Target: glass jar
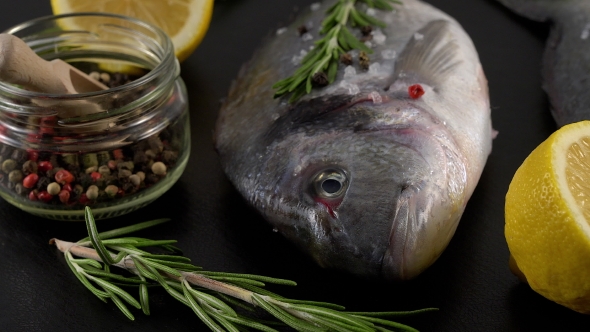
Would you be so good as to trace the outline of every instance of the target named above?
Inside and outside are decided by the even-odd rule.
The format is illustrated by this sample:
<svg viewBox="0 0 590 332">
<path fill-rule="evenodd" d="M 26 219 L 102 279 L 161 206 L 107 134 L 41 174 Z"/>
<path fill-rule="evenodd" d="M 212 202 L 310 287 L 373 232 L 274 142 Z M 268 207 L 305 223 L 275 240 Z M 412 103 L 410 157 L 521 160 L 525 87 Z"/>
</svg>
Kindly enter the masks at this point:
<svg viewBox="0 0 590 332">
<path fill-rule="evenodd" d="M 12 204 L 32 214 L 53 219 L 68 220 L 84 220 L 84 206 L 90 206 L 96 219 L 109 218 L 133 211 L 148 204 L 168 190 L 180 177 L 187 163 L 190 149 L 190 136 L 187 95 L 171 41 L 164 32 L 154 26 L 135 19 L 116 15 L 92 13 L 80 13 L 41 18 L 27 22 L 5 31 L 22 39 L 44 60 L 60 59 L 102 81 L 111 88 L 104 90 L 74 94 L 52 94 L 30 91 L 18 86 L 0 82 L 0 196 Z"/>
</svg>

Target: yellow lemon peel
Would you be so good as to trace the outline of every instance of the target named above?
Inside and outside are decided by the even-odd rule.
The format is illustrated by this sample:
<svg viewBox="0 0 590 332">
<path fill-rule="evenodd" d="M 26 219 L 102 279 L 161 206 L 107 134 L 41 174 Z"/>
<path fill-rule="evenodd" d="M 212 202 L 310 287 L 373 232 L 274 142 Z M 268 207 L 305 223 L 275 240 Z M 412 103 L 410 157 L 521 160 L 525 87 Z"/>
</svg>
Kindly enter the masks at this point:
<svg viewBox="0 0 590 332">
<path fill-rule="evenodd" d="M 550 300 L 582 313 L 590 314 L 590 226 L 588 222 L 590 217 L 590 121 L 583 121 L 562 127 L 536 148 L 526 159 L 514 175 L 506 196 L 505 215 L 505 236 L 512 257 L 511 268 L 516 274 L 520 271 L 532 289 Z"/>
<path fill-rule="evenodd" d="M 111 0 L 89 1 L 67 0 L 51 0 L 51 6 L 54 14 L 61 14 L 83 12 L 90 12 L 113 13 L 137 18 L 156 25 L 169 35 L 175 48 L 175 54 L 179 61 L 185 60 L 196 48 L 200 44 L 208 29 L 211 19 L 214 0 Z"/>
</svg>

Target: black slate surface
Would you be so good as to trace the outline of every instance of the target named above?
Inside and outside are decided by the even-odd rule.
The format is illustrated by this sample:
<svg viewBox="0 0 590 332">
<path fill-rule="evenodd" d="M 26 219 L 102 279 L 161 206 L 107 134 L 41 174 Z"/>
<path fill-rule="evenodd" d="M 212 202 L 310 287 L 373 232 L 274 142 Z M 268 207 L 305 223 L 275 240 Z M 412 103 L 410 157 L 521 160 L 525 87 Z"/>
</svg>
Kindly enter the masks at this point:
<svg viewBox="0 0 590 332">
<path fill-rule="evenodd" d="M 546 97 L 541 89 L 540 62 L 548 27 L 518 17 L 491 0 L 432 0 L 428 1 L 456 18 L 471 36 L 478 50 L 489 82 L 494 127 L 499 133 L 480 182 L 465 212 L 455 236 L 441 258 L 416 280 L 399 284 L 379 284 L 321 269 L 272 230 L 257 213 L 249 208 L 224 176 L 213 148 L 212 132 L 221 100 L 239 69 L 265 37 L 288 23 L 298 7 L 308 6 L 314 0 L 265 1 L 261 0 L 228 0 L 216 2 L 209 32 L 198 50 L 182 64 L 182 76 L 189 90 L 192 136 L 192 151 L 187 171 L 170 191 L 146 208 L 123 217 L 99 222 L 98 229 L 105 230 L 158 217 L 169 217 L 174 220 L 164 227 L 143 231 L 142 236 L 160 239 L 177 239 L 187 255 L 205 269 L 268 275 L 298 281 L 298 287 L 272 287 L 275 291 L 291 297 L 340 303 L 352 310 L 406 310 L 437 306 L 441 311 L 405 321 L 424 331 L 519 331 L 550 330 L 587 331 L 590 319 L 544 299 L 514 277 L 507 267 L 508 252 L 503 233 L 504 197 L 513 174 L 526 156 L 557 127 L 550 116 Z M 75 241 L 85 236 L 85 224 L 52 221 L 34 217 L 0 200 L 0 331 L 204 331 L 208 330 L 190 310 L 157 289 L 151 292 L 151 316 L 145 316 L 137 309 L 135 322 L 127 320 L 112 303 L 104 304 L 84 288 L 71 273 L 58 249 L 47 244 L 51 237 Z M 48 0 L 20 0 L 0 3 L 0 31 L 26 20 L 51 14 Z"/>
</svg>

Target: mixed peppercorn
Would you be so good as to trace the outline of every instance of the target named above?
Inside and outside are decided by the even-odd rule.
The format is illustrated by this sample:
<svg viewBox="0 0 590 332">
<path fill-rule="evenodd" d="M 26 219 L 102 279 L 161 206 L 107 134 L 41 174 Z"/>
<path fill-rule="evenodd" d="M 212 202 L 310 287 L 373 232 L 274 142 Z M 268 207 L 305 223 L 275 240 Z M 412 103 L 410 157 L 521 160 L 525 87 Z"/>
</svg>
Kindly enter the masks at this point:
<svg viewBox="0 0 590 332">
<path fill-rule="evenodd" d="M 44 203 L 76 208 L 85 205 L 109 201 L 136 193 L 159 182 L 175 164 L 179 156 L 179 138 L 174 135 L 172 128 L 168 127 L 161 132 L 134 144 L 113 150 L 84 153 L 57 153 L 46 151 L 24 150 L 0 143 L 0 190 L 8 190 L 23 198 Z M 129 82 L 129 76 L 120 74 L 90 73 L 111 88 Z"/>
<path fill-rule="evenodd" d="M 53 204 L 75 205 L 80 204 L 86 205 L 109 200 L 135 193 L 157 183 L 177 161 L 178 151 L 169 144 L 169 140 L 161 138 L 170 134 L 166 131 L 130 146 L 114 150 L 80 154 L 55 154 L 39 151 L 23 151 L 0 143 L 0 185 L 30 200 Z"/>
</svg>

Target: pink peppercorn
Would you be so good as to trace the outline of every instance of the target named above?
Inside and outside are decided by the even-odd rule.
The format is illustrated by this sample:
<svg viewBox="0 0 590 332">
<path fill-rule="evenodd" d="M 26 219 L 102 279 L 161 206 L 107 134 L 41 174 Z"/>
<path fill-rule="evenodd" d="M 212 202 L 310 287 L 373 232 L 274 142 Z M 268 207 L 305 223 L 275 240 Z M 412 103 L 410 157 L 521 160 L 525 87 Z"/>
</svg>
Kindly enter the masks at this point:
<svg viewBox="0 0 590 332">
<path fill-rule="evenodd" d="M 113 150 L 113 156 L 115 160 L 123 159 L 124 156 L 122 150 L 120 149 L 117 149 Z"/>
<path fill-rule="evenodd" d="M 63 185 L 71 182 L 74 181 L 74 177 L 69 171 L 65 170 L 59 170 L 55 175 L 55 181 Z"/>
<path fill-rule="evenodd" d="M 55 132 L 53 128 L 51 127 L 45 127 L 43 126 L 39 128 L 39 133 L 42 134 L 53 135 Z"/>
<path fill-rule="evenodd" d="M 61 202 L 65 204 L 69 201 L 70 197 L 70 192 L 64 189 L 62 189 L 59 193 L 58 195 Z"/>
<path fill-rule="evenodd" d="M 28 196 L 31 201 L 36 201 L 38 200 L 36 191 L 34 190 L 35 191 L 31 191 Z"/>
<path fill-rule="evenodd" d="M 38 158 L 38 152 L 34 150 L 29 150 L 27 151 L 28 155 L 28 159 L 32 161 L 37 162 Z"/>
<path fill-rule="evenodd" d="M 39 142 L 42 137 L 42 135 L 38 134 L 28 134 L 27 137 L 27 141 L 30 142 Z"/>
<path fill-rule="evenodd" d="M 417 99 L 419 98 L 425 94 L 425 90 L 423 88 L 420 84 L 413 84 L 415 85 L 411 85 L 408 89 L 408 93 L 411 99 Z"/>
<path fill-rule="evenodd" d="M 35 173 L 31 173 L 24 178 L 22 183 L 25 188 L 33 188 L 37 182 L 39 178 L 39 176 Z"/>
<path fill-rule="evenodd" d="M 52 200 L 53 196 L 46 191 L 40 191 L 37 196 L 39 200 L 40 200 L 46 203 L 50 202 Z"/>
<path fill-rule="evenodd" d="M 46 173 L 44 172 L 46 172 L 53 169 L 53 166 L 50 161 L 40 161 L 38 164 L 38 171 Z"/>
<path fill-rule="evenodd" d="M 98 172 L 92 172 L 90 175 L 93 180 L 94 181 L 100 180 L 99 179 L 103 176 Z"/>
<path fill-rule="evenodd" d="M 87 197 L 85 193 L 82 193 L 79 198 L 78 200 L 80 204 L 84 204 L 85 205 L 89 203 L 90 201 Z"/>
<path fill-rule="evenodd" d="M 62 186 L 62 191 L 64 190 L 68 192 L 71 192 L 72 190 L 72 186 L 68 183 L 66 183 L 66 184 Z"/>
<path fill-rule="evenodd" d="M 109 160 L 107 163 L 108 168 L 111 170 L 113 170 L 117 168 L 117 163 L 118 165 L 117 161 L 113 160 Z"/>
</svg>

